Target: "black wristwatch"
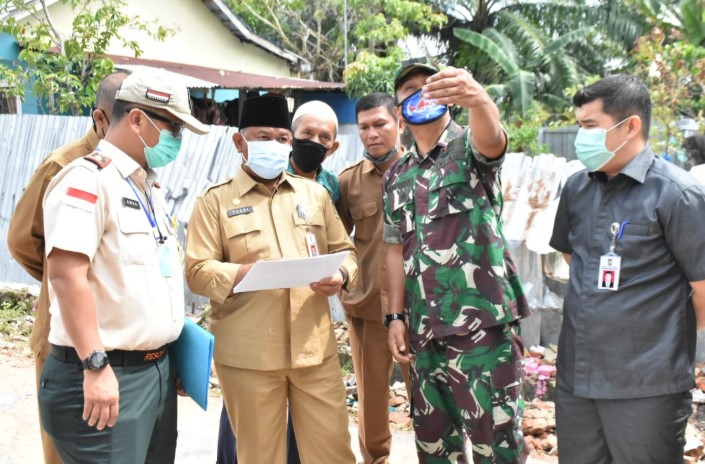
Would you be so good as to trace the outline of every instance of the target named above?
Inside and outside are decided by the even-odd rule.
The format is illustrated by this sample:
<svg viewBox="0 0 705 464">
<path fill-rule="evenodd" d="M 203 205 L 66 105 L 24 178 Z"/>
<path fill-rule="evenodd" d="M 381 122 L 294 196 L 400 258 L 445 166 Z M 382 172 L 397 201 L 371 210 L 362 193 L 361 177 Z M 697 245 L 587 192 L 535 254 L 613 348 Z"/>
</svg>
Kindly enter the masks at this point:
<svg viewBox="0 0 705 464">
<path fill-rule="evenodd" d="M 103 368 L 110 363 L 109 358 L 106 352 L 101 350 L 96 350 L 90 353 L 88 357 L 82 361 L 82 365 L 84 370 L 99 370 Z"/>
<path fill-rule="evenodd" d="M 401 313 L 394 313 L 392 314 L 388 314 L 384 316 L 384 324 L 386 329 L 388 330 L 389 328 L 390 323 L 394 320 L 400 320 L 405 323 L 406 322 L 406 318 L 405 314 Z"/>
</svg>

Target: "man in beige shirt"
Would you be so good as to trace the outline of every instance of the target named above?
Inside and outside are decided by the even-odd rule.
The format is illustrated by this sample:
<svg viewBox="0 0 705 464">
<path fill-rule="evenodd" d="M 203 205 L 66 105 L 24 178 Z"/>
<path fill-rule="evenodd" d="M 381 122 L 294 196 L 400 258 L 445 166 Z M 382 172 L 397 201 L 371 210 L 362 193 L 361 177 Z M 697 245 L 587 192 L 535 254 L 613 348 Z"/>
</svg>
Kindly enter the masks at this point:
<svg viewBox="0 0 705 464">
<path fill-rule="evenodd" d="M 237 438 L 237 459 L 244 464 L 286 462 L 286 411 L 289 404 L 302 463 L 355 463 L 351 449 L 345 396 L 327 298 L 354 283 L 357 271 L 355 250 L 325 189 L 316 183 L 285 173 L 291 149 L 290 121 L 286 99 L 278 96 L 264 96 L 245 100 L 239 130 L 232 139 L 243 156 L 244 163 L 233 178 L 212 187 L 197 200 L 189 223 L 186 250 L 186 279 L 191 290 L 212 299 L 211 330 L 216 339 L 214 358 L 231 424 Z M 350 251 L 339 272 L 308 287 L 254 291 L 233 294 L 233 290 L 256 261 L 308 257 L 311 244 L 315 244 L 320 255 Z"/>
<path fill-rule="evenodd" d="M 82 138 L 61 147 L 52 152 L 35 171 L 18 202 L 11 218 L 8 233 L 8 248 L 17 262 L 33 277 L 41 282 L 40 292 L 35 307 L 35 318 L 30 339 L 30 346 L 35 357 L 37 388 L 39 388 L 39 379 L 49 352 L 48 336 L 50 323 L 49 310 L 49 298 L 45 268 L 44 227 L 42 203 L 46 189 L 53 178 L 63 167 L 74 160 L 93 152 L 99 141 L 104 138 L 110 123 L 109 116 L 112 112 L 115 93 L 129 73 L 123 72 L 115 72 L 104 77 L 99 85 L 96 97 L 95 107 L 92 112 L 93 124 Z M 40 427 L 45 464 L 62 464 L 50 437 Z"/>
<path fill-rule="evenodd" d="M 41 375 L 38 399 L 42 424 L 54 442 L 64 464 L 174 462 L 176 442 L 176 385 L 166 346 L 180 335 L 184 320 L 183 281 L 176 235 L 153 169 L 172 162 L 179 152 L 184 126 L 199 134 L 209 130 L 191 115 L 188 88 L 160 72 L 138 71 L 126 77 L 116 95 L 109 131 L 93 153 L 68 164 L 50 183 L 43 202 L 51 319 L 50 352 Z"/>
<path fill-rule="evenodd" d="M 386 247 L 382 240 L 383 211 L 382 200 L 382 178 L 388 167 L 397 161 L 401 155 L 399 136 L 403 123 L 394 113 L 395 101 L 386 93 L 374 93 L 359 100 L 356 106 L 356 118 L 359 135 L 365 149 L 364 158 L 341 172 L 339 177 L 341 192 L 341 197 L 336 206 L 348 233 L 354 232 L 354 242 L 358 250 L 360 267 L 358 284 L 353 292 L 343 294 L 343 302 L 348 318 L 352 355 L 357 384 L 359 404 L 359 436 L 360 448 L 365 464 L 379 464 L 388 462 L 392 440 L 389 424 L 388 403 L 390 379 L 393 367 L 393 357 L 387 346 L 387 334 L 383 322 L 387 307 Z M 403 376 L 408 384 L 408 364 L 402 364 Z"/>
</svg>

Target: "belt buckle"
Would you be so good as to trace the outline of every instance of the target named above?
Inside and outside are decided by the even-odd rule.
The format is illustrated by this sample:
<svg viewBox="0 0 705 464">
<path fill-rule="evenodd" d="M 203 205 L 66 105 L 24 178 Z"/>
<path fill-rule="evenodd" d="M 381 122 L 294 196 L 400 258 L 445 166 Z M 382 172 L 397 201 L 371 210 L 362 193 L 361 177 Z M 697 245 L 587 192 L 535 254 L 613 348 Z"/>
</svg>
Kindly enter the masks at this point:
<svg viewBox="0 0 705 464">
<path fill-rule="evenodd" d="M 160 350 L 146 353 L 144 357 L 144 362 L 148 362 L 155 361 L 159 359 L 164 356 L 165 353 L 167 348 L 165 347 Z"/>
</svg>

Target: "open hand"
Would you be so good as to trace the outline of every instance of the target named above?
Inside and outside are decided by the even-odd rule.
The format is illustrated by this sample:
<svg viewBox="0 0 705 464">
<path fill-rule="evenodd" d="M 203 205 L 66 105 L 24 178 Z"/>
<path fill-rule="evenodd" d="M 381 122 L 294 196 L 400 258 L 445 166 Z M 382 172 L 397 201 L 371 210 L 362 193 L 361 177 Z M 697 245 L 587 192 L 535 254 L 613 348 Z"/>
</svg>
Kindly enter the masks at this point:
<svg viewBox="0 0 705 464">
<path fill-rule="evenodd" d="M 467 70 L 453 67 L 448 67 L 434 75 L 430 76 L 423 88 L 423 98 L 429 100 L 434 100 L 441 105 L 447 105 L 454 104 L 467 108 L 471 108 L 492 102 L 484 89 L 472 76 Z"/>
</svg>

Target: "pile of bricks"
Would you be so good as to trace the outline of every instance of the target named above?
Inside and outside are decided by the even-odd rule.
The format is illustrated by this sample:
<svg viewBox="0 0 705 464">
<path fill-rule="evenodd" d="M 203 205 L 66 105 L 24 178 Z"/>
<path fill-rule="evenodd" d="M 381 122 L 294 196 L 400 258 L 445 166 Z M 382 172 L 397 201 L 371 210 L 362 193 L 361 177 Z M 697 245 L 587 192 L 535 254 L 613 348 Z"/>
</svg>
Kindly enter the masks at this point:
<svg viewBox="0 0 705 464">
<path fill-rule="evenodd" d="M 544 401 L 537 399 L 527 403 L 522 422 L 522 429 L 525 441 L 532 455 L 541 454 L 545 454 L 551 456 L 556 456 L 558 452 L 555 416 L 555 403 L 548 401 Z"/>
</svg>

